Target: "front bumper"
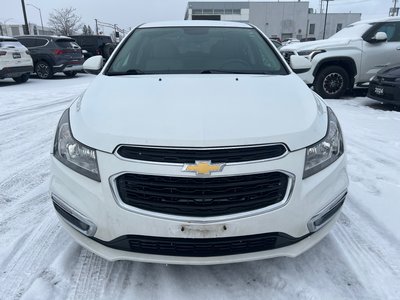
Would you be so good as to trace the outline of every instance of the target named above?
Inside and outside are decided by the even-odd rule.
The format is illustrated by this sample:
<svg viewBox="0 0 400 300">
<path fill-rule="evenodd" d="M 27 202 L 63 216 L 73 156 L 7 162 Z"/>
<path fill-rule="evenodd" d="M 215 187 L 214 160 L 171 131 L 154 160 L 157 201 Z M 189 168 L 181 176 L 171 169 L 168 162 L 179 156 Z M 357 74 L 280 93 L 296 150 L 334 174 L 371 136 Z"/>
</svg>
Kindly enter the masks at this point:
<svg viewBox="0 0 400 300">
<path fill-rule="evenodd" d="M 116 174 L 123 172 L 171 176 L 182 176 L 181 165 L 149 163 L 122 160 L 111 154 L 98 152 L 99 165 L 102 182 L 99 183 L 80 175 L 66 167 L 57 160 L 52 158 L 53 175 L 51 182 L 51 192 L 73 209 L 95 224 L 97 228 L 93 237 L 87 237 L 67 224 L 64 218 L 60 216 L 62 222 L 70 233 L 80 244 L 108 260 L 125 260 L 177 264 L 218 264 L 254 260 L 280 256 L 297 256 L 314 245 L 326 235 L 338 216 L 339 209 L 316 231 L 309 225 L 311 220 L 343 195 L 348 185 L 344 155 L 328 168 L 302 181 L 304 163 L 305 149 L 290 153 L 281 159 L 259 162 L 227 165 L 221 174 L 212 176 L 223 176 L 267 172 L 274 170 L 280 170 L 293 174 L 294 180 L 289 199 L 284 206 L 271 211 L 258 210 L 243 214 L 236 214 L 215 218 L 189 218 L 158 214 L 139 210 L 129 210 L 119 205 L 109 181 Z M 129 235 L 178 239 L 224 239 L 235 237 L 258 235 L 268 233 L 282 233 L 296 239 L 296 243 L 274 249 L 229 255 L 197 257 L 163 255 L 125 251 L 108 247 L 113 240 Z"/>
<path fill-rule="evenodd" d="M 393 83 L 389 84 L 380 84 L 376 82 L 372 81 L 369 86 L 368 94 L 367 96 L 372 99 L 381 102 L 389 104 L 396 105 L 400 106 L 400 84 Z M 379 94 L 375 91 L 380 91 L 381 93 Z"/>
</svg>

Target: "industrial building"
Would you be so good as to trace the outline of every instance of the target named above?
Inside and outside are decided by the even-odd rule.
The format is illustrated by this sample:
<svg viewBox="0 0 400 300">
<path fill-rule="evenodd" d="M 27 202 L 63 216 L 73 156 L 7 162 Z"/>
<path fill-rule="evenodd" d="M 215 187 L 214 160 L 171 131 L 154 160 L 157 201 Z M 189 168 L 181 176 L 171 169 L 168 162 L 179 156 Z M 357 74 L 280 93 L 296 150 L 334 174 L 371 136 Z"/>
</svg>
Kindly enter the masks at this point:
<svg viewBox="0 0 400 300">
<path fill-rule="evenodd" d="M 295 38 L 299 39 L 308 38 L 322 39 L 324 30 L 325 14 L 317 12 L 309 6 L 309 2 L 305 1 L 279 2 L 275 1 L 259 2 L 250 2 L 188 2 L 185 19 L 190 20 L 212 20 L 235 21 L 244 22 L 253 24 L 263 31 L 267 36 L 282 39 Z M 346 26 L 361 19 L 361 13 L 352 13 L 328 13 L 327 17 L 325 37 L 329 37 Z"/>
<path fill-rule="evenodd" d="M 24 35 L 23 25 L 21 24 L 14 24 L 8 25 L 0 24 L 0 35 L 9 36 L 15 36 Z M 30 35 L 53 35 L 54 31 L 47 27 L 43 27 L 32 23 L 29 23 L 29 31 Z"/>
</svg>

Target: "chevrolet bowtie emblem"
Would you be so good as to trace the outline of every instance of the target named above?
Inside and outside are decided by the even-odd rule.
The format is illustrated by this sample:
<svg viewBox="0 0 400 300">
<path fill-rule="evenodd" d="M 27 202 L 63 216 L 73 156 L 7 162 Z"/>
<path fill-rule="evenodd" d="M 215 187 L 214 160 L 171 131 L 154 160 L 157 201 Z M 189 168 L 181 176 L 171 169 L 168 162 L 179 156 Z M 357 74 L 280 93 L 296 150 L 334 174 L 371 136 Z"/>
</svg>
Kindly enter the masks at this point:
<svg viewBox="0 0 400 300">
<path fill-rule="evenodd" d="M 197 174 L 195 175 L 211 175 L 212 172 L 221 172 L 226 164 L 212 164 L 211 161 L 196 161 L 196 163 L 194 164 L 185 164 L 182 170 L 182 171 L 187 172 L 193 172 Z"/>
</svg>

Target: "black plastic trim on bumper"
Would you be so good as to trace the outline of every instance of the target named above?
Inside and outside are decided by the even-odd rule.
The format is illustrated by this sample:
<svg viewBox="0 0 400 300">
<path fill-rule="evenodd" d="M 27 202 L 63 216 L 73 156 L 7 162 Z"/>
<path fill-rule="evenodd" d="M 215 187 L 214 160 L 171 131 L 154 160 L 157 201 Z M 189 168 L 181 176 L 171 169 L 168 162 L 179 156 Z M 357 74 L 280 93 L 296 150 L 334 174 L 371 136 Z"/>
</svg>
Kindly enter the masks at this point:
<svg viewBox="0 0 400 300">
<path fill-rule="evenodd" d="M 400 106 L 400 83 L 399 85 L 392 83 L 394 84 L 388 85 L 382 85 L 371 82 L 369 88 L 367 96 L 368 97 L 373 100 L 389 104 Z M 381 88 L 386 90 L 386 92 L 383 96 L 375 94 L 374 90 L 376 87 Z"/>
<path fill-rule="evenodd" d="M 0 70 L 0 78 L 13 77 L 18 77 L 24 74 L 33 72 L 33 66 L 21 66 L 19 67 L 7 67 Z"/>
<path fill-rule="evenodd" d="M 195 257 L 200 257 L 223 256 L 250 253 L 276 249 L 292 245 L 301 241 L 310 236 L 312 234 L 308 234 L 298 238 L 293 237 L 284 233 L 277 232 L 269 233 L 245 236 L 241 236 L 220 238 L 173 238 L 133 235 L 128 235 L 120 237 L 108 242 L 92 237 L 93 240 L 103 245 L 114 249 L 132 252 L 148 254 L 170 256 Z"/>
<path fill-rule="evenodd" d="M 84 60 L 77 62 L 72 62 L 63 64 L 60 66 L 53 66 L 53 71 L 54 73 L 63 72 L 66 68 L 73 67 L 81 67 L 81 70 L 83 70 L 83 66 Z"/>
</svg>

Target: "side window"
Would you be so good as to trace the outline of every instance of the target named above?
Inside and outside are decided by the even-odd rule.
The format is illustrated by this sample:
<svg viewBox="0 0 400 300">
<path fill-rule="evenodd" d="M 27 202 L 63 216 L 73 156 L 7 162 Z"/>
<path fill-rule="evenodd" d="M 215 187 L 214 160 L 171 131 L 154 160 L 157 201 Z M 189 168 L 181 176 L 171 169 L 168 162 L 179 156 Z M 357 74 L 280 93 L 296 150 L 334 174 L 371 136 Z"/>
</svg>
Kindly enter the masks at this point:
<svg viewBox="0 0 400 300">
<path fill-rule="evenodd" d="M 400 26 L 399 22 L 389 22 L 381 25 L 371 33 L 371 37 L 372 37 L 378 32 L 384 32 L 387 34 L 388 40 L 386 41 L 391 42 L 396 42 L 400 41 Z"/>
<path fill-rule="evenodd" d="M 24 45 L 24 46 L 28 48 L 35 47 L 34 40 L 29 38 L 21 38 L 23 39 L 19 39 L 20 43 Z"/>
<path fill-rule="evenodd" d="M 48 43 L 48 40 L 44 39 L 37 39 L 35 44 L 39 47 L 44 46 Z"/>
</svg>

